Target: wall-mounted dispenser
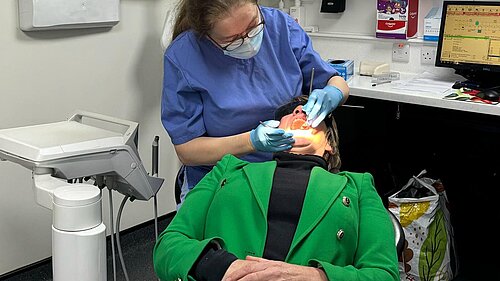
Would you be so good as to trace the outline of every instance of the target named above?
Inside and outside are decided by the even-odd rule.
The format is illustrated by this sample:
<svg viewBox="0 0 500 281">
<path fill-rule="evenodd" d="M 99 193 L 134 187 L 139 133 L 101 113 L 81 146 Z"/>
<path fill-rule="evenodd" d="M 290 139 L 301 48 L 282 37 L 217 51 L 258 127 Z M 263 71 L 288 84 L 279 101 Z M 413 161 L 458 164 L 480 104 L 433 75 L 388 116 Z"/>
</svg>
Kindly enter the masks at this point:
<svg viewBox="0 0 500 281">
<path fill-rule="evenodd" d="M 301 1 L 299 0 L 295 0 L 295 6 L 290 7 L 289 12 L 290 15 L 297 23 L 303 27 L 304 27 L 306 23 L 305 16 L 306 18 L 305 7 L 301 5 Z"/>
<path fill-rule="evenodd" d="M 322 13 L 337 13 L 344 12 L 345 8 L 346 0 L 322 0 L 320 11 Z"/>
<path fill-rule="evenodd" d="M 95 27 L 111 27 L 115 25 L 119 22 L 119 0 L 18 0 L 19 8 L 19 22 L 21 30 L 26 31 L 61 29 L 90 28 Z"/>
</svg>

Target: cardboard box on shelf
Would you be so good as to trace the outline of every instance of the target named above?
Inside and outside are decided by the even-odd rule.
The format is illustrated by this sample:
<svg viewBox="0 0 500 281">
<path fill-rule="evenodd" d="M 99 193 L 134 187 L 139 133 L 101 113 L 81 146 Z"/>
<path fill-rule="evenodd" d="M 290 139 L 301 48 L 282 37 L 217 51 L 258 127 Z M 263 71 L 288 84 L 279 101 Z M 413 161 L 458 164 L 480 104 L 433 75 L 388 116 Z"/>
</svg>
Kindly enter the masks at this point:
<svg viewBox="0 0 500 281">
<path fill-rule="evenodd" d="M 418 28 L 418 0 L 377 0 L 377 20 L 376 37 L 380 38 L 401 39 L 406 39 L 416 37 Z"/>
</svg>

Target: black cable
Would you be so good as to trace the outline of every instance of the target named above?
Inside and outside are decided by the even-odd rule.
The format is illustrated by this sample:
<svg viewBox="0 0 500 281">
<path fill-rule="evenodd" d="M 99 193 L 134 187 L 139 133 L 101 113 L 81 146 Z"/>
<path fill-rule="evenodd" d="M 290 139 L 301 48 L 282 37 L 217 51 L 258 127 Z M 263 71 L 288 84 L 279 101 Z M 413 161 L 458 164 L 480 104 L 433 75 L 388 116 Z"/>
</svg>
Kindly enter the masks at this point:
<svg viewBox="0 0 500 281">
<path fill-rule="evenodd" d="M 158 176 L 158 172 L 159 142 L 159 136 L 155 136 L 154 140 L 152 144 L 152 175 L 156 177 Z M 159 240 L 158 239 L 158 224 L 157 203 L 157 198 L 156 193 L 153 197 L 154 205 L 154 215 L 155 235 L 155 241 Z"/>
<path fill-rule="evenodd" d="M 112 189 L 110 188 L 108 189 L 109 193 L 109 201 L 110 215 L 111 241 L 112 255 L 113 275 L 113 280 L 116 281 L 116 261 L 115 256 L 116 258 L 115 251 L 114 233 L 113 210 L 112 191 Z"/>
<path fill-rule="evenodd" d="M 129 281 L 128 273 L 127 272 L 122 253 L 120 240 L 119 236 L 120 230 L 120 222 L 121 216 L 123 209 L 124 206 L 129 197 L 128 195 L 123 198 L 123 199 L 121 203 L 117 217 L 116 228 L 116 234 L 117 246 L 120 260 L 126 281 Z"/>
<path fill-rule="evenodd" d="M 159 151 L 159 136 L 155 136 L 155 137 L 152 144 L 152 176 L 158 177 L 158 174 Z M 154 208 L 154 216 L 155 238 L 156 243 L 158 240 L 158 215 L 157 198 L 157 194 L 153 194 Z M 160 281 L 160 279 L 157 280 Z"/>
<path fill-rule="evenodd" d="M 159 136 L 155 136 L 152 146 L 152 174 L 153 176 L 157 176 L 158 174 L 158 165 L 159 147 Z"/>
</svg>

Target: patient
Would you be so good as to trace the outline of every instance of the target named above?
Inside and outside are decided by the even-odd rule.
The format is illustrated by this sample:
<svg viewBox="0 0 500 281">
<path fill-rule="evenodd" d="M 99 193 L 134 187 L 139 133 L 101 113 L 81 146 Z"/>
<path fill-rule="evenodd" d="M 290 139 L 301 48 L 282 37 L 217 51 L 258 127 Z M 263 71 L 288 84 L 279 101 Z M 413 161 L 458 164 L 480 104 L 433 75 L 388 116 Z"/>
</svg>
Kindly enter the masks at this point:
<svg viewBox="0 0 500 281">
<path fill-rule="evenodd" d="M 306 116 L 301 107 L 308 101 L 304 95 L 277 109 L 275 120 L 281 120 L 280 128 L 294 132 L 295 143 L 291 151 L 276 153 L 272 161 L 261 163 L 250 163 L 227 154 L 199 183 L 189 194 L 173 220 L 159 238 L 154 250 L 154 261 L 155 271 L 160 279 L 247 281 L 252 280 L 320 280 L 343 281 L 351 280 L 372 281 L 399 280 L 398 267 L 393 228 L 387 213 L 374 187 L 372 175 L 365 173 L 338 172 L 340 161 L 337 145 L 338 141 L 335 123 L 331 116 L 314 129 L 305 124 Z"/>
</svg>

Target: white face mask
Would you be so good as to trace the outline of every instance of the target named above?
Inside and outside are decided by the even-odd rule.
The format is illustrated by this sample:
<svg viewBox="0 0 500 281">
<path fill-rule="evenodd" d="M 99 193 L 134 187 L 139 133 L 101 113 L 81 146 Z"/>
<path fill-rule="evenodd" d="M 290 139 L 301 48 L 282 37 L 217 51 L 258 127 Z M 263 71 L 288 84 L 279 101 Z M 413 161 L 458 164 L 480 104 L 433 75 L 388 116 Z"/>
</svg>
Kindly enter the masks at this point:
<svg viewBox="0 0 500 281">
<path fill-rule="evenodd" d="M 224 54 L 238 59 L 247 59 L 251 58 L 257 54 L 260 49 L 262 43 L 263 37 L 263 31 L 261 31 L 258 35 L 252 38 L 246 38 L 241 46 L 231 51 L 223 50 Z"/>
</svg>

